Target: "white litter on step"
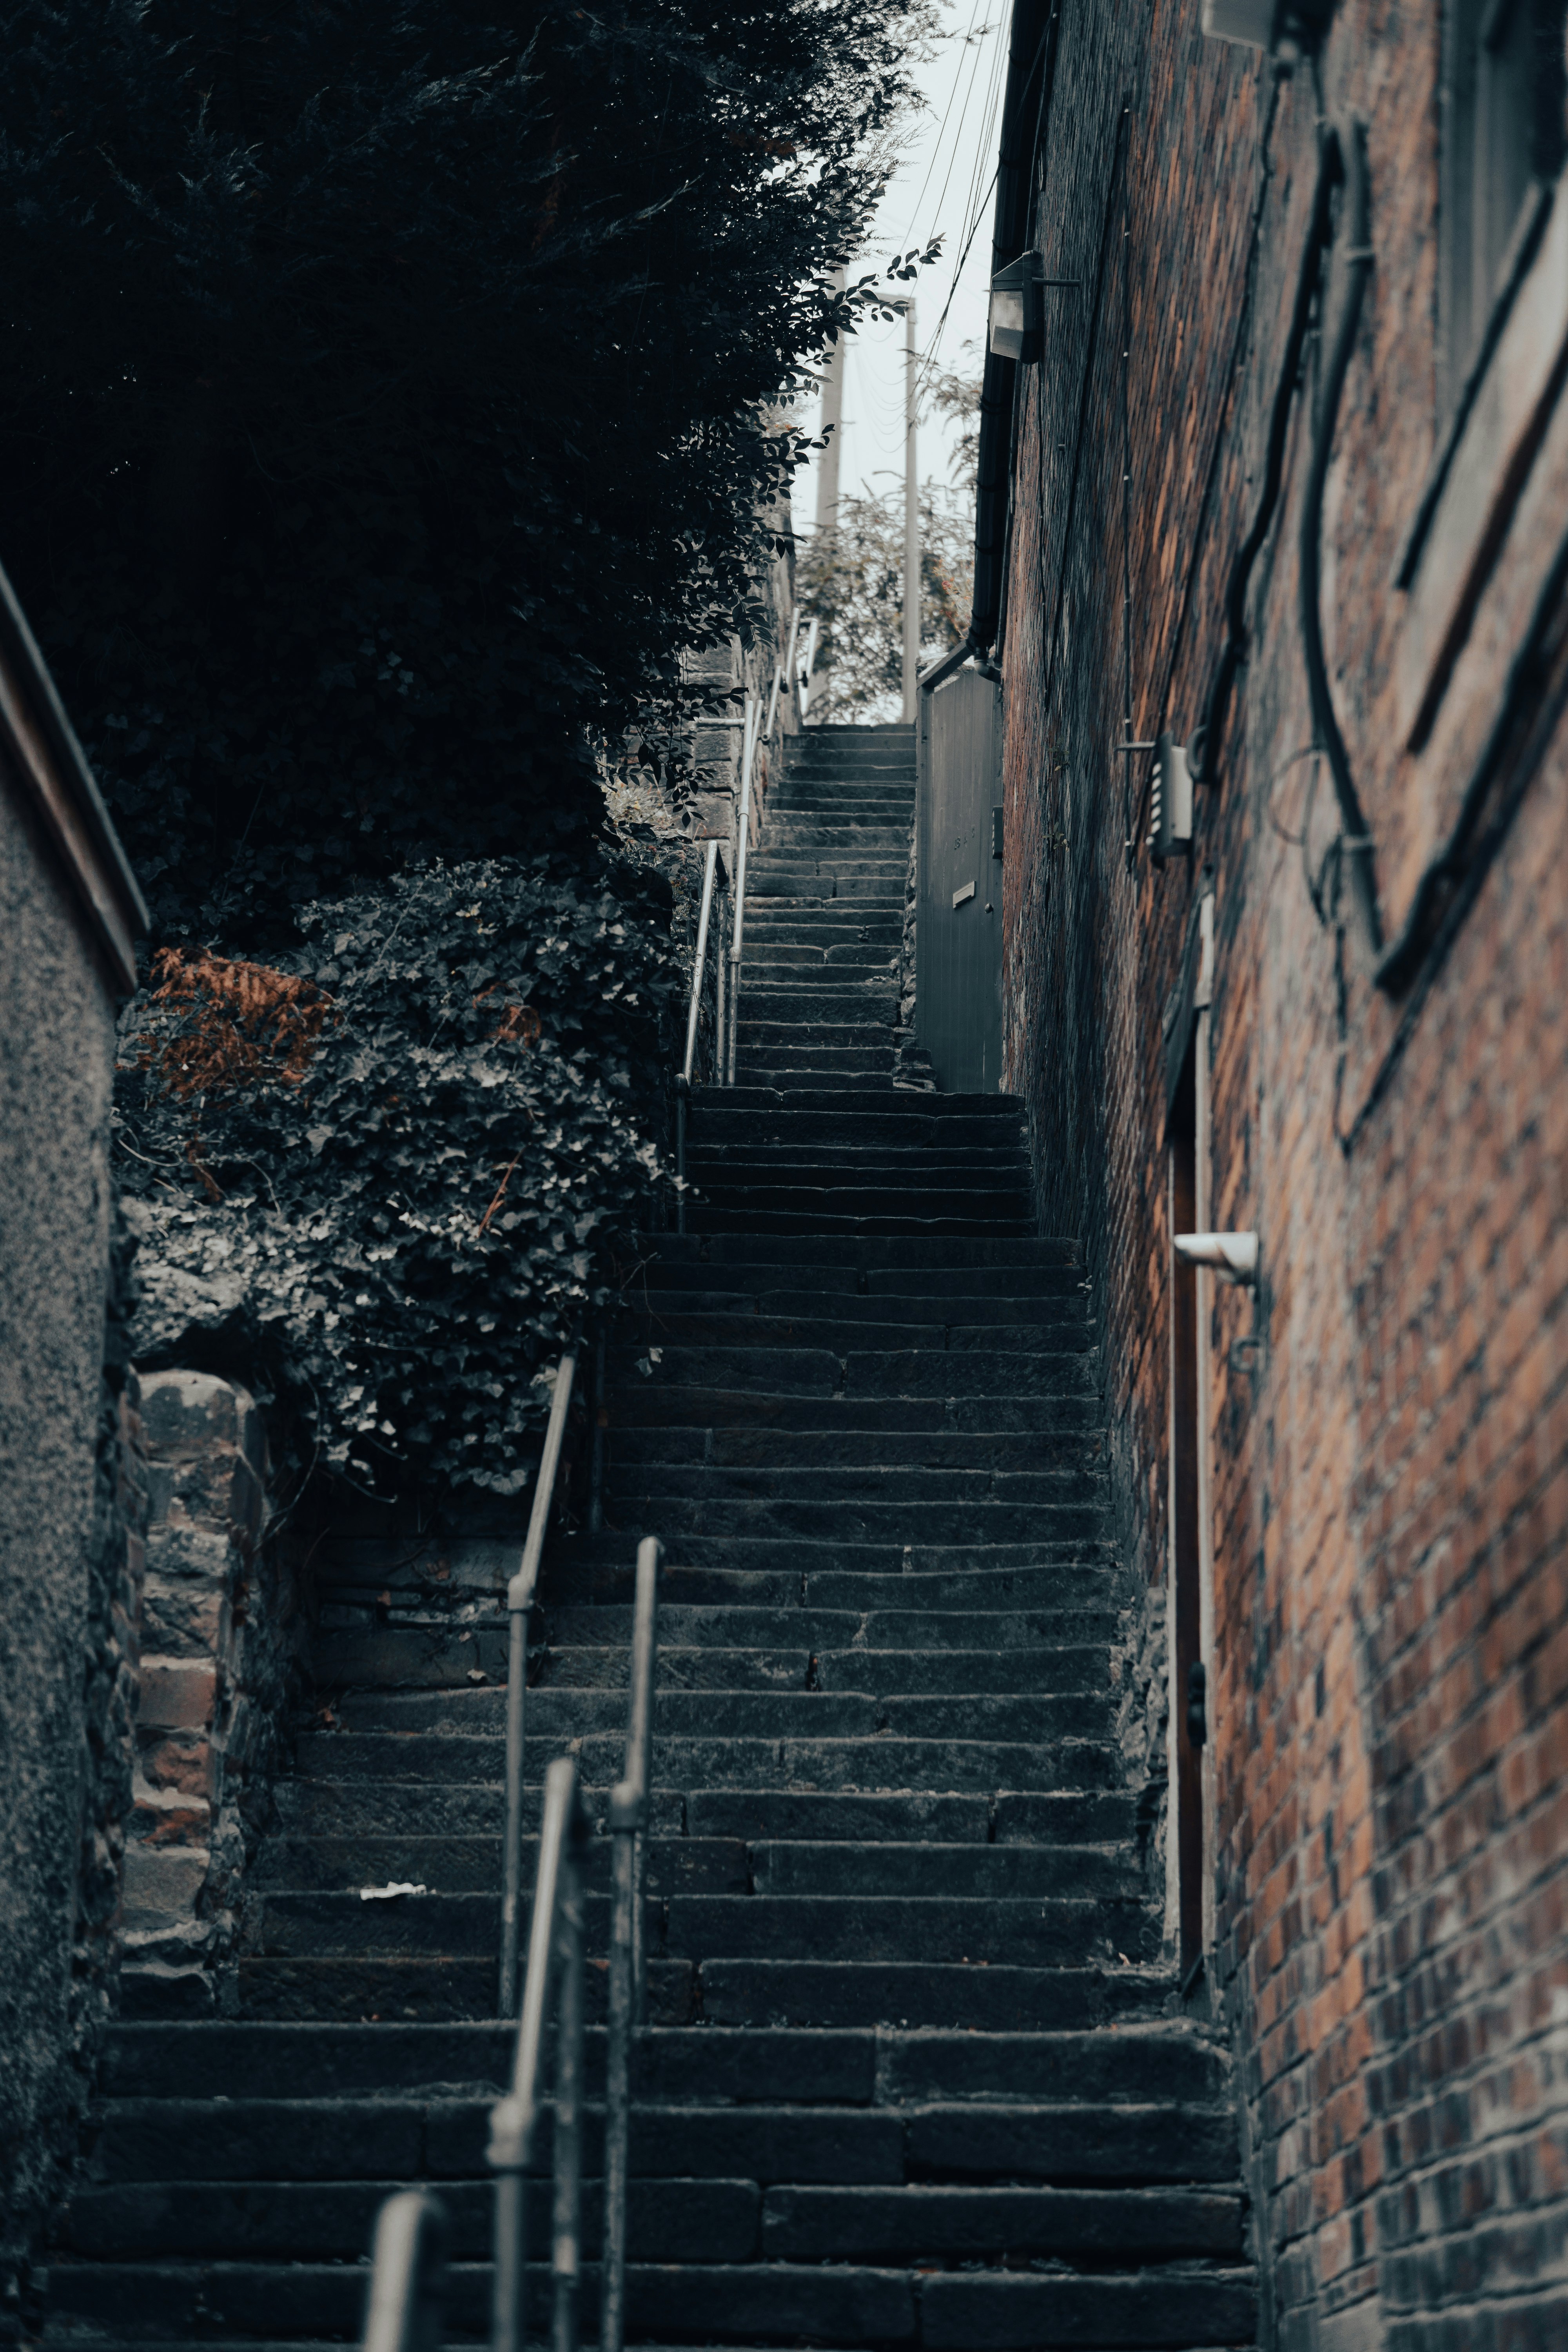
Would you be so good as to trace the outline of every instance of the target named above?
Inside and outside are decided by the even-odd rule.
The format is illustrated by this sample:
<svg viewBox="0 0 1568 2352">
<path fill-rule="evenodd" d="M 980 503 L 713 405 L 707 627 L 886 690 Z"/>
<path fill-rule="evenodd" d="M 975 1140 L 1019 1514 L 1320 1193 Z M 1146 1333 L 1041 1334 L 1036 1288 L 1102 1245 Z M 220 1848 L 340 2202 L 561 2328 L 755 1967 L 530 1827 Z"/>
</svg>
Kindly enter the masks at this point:
<svg viewBox="0 0 1568 2352">
<path fill-rule="evenodd" d="M 359 1891 L 361 1901 L 384 1900 L 405 1895 L 426 1895 L 428 1891 L 425 1885 L 409 1883 L 391 1883 L 378 1887 L 362 1887 Z"/>
</svg>

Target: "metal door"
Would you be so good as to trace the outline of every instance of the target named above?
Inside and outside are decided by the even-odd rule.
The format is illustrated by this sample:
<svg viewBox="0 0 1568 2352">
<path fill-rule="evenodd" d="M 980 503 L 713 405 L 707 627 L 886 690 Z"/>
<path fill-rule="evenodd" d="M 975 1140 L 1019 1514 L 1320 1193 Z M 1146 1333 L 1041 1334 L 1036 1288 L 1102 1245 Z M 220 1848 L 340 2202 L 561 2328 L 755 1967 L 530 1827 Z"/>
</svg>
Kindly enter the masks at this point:
<svg viewBox="0 0 1568 2352">
<path fill-rule="evenodd" d="M 1001 1081 L 1002 880 L 1000 825 L 1002 727 L 1000 688 L 978 672 L 965 669 L 919 701 L 918 789 L 917 1028 L 942 1092 L 976 1093 L 996 1091 Z"/>
</svg>

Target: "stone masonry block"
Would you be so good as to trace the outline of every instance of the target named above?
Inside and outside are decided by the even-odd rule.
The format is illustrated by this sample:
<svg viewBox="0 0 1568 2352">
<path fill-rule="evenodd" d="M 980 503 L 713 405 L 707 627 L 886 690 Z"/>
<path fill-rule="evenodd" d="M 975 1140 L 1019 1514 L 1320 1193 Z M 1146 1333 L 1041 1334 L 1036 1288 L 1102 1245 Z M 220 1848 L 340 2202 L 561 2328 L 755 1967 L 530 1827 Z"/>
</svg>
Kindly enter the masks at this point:
<svg viewBox="0 0 1568 2352">
<path fill-rule="evenodd" d="M 139 1720 L 143 1728 L 169 1730 L 202 1730 L 213 1723 L 217 1696 L 216 1666 L 211 1663 L 162 1656 L 144 1656 L 142 1663 Z"/>
</svg>

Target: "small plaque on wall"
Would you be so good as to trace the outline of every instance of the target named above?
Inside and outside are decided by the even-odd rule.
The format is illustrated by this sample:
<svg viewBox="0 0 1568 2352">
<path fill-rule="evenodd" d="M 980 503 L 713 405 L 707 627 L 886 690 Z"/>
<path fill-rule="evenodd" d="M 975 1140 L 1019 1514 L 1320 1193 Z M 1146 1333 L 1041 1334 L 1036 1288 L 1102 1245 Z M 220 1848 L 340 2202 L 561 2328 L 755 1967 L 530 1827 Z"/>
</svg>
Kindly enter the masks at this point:
<svg viewBox="0 0 1568 2352">
<path fill-rule="evenodd" d="M 973 879 L 953 891 L 952 904 L 954 908 L 973 898 L 976 894 L 976 883 Z"/>
</svg>

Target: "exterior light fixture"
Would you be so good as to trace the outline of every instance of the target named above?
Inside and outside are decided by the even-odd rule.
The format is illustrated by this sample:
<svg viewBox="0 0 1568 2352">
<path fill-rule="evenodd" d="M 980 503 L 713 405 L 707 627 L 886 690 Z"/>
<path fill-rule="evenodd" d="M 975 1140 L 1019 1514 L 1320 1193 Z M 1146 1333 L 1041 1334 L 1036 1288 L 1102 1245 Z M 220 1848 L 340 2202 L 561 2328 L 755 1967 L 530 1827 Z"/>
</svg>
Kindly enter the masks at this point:
<svg viewBox="0 0 1568 2352">
<path fill-rule="evenodd" d="M 1037 363 L 1044 356 L 1043 289 L 1047 287 L 1075 287 L 1079 281 L 1045 277 L 1042 255 L 1031 248 L 1005 268 L 991 280 L 989 310 L 988 348 L 995 355 L 1025 364 Z"/>
<path fill-rule="evenodd" d="M 1151 792 L 1151 830 L 1147 840 L 1152 862 L 1161 866 L 1172 858 L 1191 856 L 1194 824 L 1194 784 L 1185 746 L 1175 744 L 1168 730 L 1157 739 Z"/>
<path fill-rule="evenodd" d="M 1185 1263 L 1215 1271 L 1223 1282 L 1250 1289 L 1256 1286 L 1258 1267 L 1258 1240 L 1256 1232 L 1177 1234 L 1173 1241 L 1176 1253 Z"/>
</svg>

